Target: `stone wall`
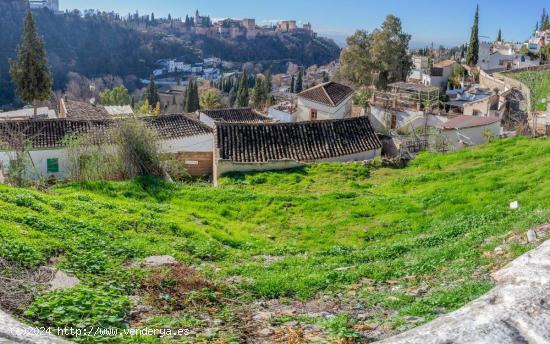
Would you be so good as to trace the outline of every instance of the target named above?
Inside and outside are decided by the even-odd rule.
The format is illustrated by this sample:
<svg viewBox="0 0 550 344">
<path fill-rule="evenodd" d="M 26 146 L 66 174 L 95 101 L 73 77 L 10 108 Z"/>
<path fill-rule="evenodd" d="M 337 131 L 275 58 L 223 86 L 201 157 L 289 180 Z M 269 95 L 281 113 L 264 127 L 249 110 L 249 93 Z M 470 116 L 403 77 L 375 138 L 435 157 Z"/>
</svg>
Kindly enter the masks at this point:
<svg viewBox="0 0 550 344">
<path fill-rule="evenodd" d="M 458 343 L 481 344 L 508 343 L 550 343 L 550 241 L 546 241 L 542 245 L 518 258 L 492 275 L 497 285 L 490 292 L 460 309 L 437 319 L 425 325 L 380 342 L 382 344 L 437 344 Z"/>
</svg>

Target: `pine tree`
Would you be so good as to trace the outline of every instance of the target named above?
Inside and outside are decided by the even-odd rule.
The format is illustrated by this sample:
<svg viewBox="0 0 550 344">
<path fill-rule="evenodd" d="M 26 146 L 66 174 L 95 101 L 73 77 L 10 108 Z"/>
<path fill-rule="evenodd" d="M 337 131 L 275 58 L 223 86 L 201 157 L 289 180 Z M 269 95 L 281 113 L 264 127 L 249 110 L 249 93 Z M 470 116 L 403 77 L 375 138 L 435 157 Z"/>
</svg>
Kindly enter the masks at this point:
<svg viewBox="0 0 550 344">
<path fill-rule="evenodd" d="M 479 4 L 476 9 L 476 13 L 474 18 L 474 22 L 472 28 L 471 35 L 466 56 L 466 64 L 470 66 L 476 66 L 478 61 L 479 53 Z"/>
<path fill-rule="evenodd" d="M 290 85 L 290 93 L 295 93 L 295 79 L 294 75 L 292 75 Z"/>
<path fill-rule="evenodd" d="M 297 78 L 295 88 L 295 93 L 299 93 L 302 92 L 303 88 L 303 71 L 301 68 Z"/>
<path fill-rule="evenodd" d="M 499 29 L 496 40 L 496 42 L 502 42 L 502 34 L 501 29 Z"/>
<path fill-rule="evenodd" d="M 237 96 L 235 102 L 235 107 L 248 107 L 249 103 L 248 77 L 246 71 L 244 71 L 242 75 L 239 83 L 239 87 L 237 92 Z"/>
<path fill-rule="evenodd" d="M 160 101 L 160 100 L 153 75 L 151 75 L 149 84 L 146 91 L 145 96 L 149 103 L 150 104 L 155 104 Z"/>
<path fill-rule="evenodd" d="M 35 23 L 31 11 L 27 13 L 24 25 L 24 29 L 21 41 L 17 48 L 17 61 L 12 61 L 10 71 L 12 79 L 16 87 L 16 93 L 25 103 L 33 103 L 35 117 L 37 113 L 36 101 L 44 101 L 49 99 L 52 91 L 52 80 L 49 69 L 43 41 L 37 34 Z"/>
</svg>

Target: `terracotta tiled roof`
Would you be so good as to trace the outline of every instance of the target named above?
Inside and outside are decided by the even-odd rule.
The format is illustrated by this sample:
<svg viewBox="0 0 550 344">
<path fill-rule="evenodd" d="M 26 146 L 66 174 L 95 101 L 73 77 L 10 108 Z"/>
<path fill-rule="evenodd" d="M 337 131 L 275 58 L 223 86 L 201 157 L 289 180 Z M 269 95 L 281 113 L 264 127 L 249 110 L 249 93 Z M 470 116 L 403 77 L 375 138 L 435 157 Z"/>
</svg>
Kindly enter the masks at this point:
<svg viewBox="0 0 550 344">
<path fill-rule="evenodd" d="M 203 113 L 217 122 L 238 123 L 264 123 L 271 122 L 271 119 L 257 113 L 250 108 L 238 108 L 236 109 L 227 109 L 205 110 L 201 110 L 202 114 Z"/>
<path fill-rule="evenodd" d="M 111 119 L 113 116 L 109 114 L 107 110 L 102 106 L 98 105 L 94 105 L 90 103 L 86 102 L 82 102 L 71 100 L 66 99 L 63 101 L 66 111 L 66 116 L 68 119 L 95 120 L 107 119 Z"/>
<path fill-rule="evenodd" d="M 145 117 L 144 120 L 152 125 L 157 131 L 162 139 L 169 139 L 208 134 L 212 132 L 211 128 L 198 121 L 191 119 L 185 115 L 177 114 L 172 115 L 166 115 L 149 117 Z"/>
<path fill-rule="evenodd" d="M 85 134 L 89 134 L 95 143 L 105 142 L 109 140 L 109 129 L 122 120 L 87 120 L 61 119 L 43 119 L 41 120 L 7 121 L 0 121 L 0 137 L 5 138 L 9 138 L 10 134 L 17 139 L 22 138 L 31 142 L 32 148 L 60 148 L 65 146 L 65 138 Z M 146 123 L 156 129 L 161 139 L 170 139 L 208 134 L 212 131 L 209 127 L 191 119 L 183 115 L 168 115 L 155 117 L 150 116 L 141 118 Z M 8 144 L 10 140 L 6 139 L 4 144 Z"/>
<path fill-rule="evenodd" d="M 353 94 L 353 89 L 347 86 L 334 82 L 329 82 L 310 88 L 298 94 L 299 97 L 302 97 L 315 102 L 321 103 L 328 106 L 337 106 L 347 98 Z"/>
<path fill-rule="evenodd" d="M 341 156 L 349 155 L 381 148 L 381 144 L 368 117 L 361 117 L 339 120 L 332 120 L 309 122 L 261 124 L 243 124 L 217 123 L 215 134 L 216 147 L 219 151 L 219 158 L 237 162 L 263 162 L 288 159 L 303 162 L 307 162 Z"/>
<path fill-rule="evenodd" d="M 468 128 L 487 125 L 495 123 L 499 121 L 499 117 L 486 116 L 488 117 L 475 116 L 461 115 L 451 119 L 444 124 L 444 129 L 459 129 Z"/>
</svg>

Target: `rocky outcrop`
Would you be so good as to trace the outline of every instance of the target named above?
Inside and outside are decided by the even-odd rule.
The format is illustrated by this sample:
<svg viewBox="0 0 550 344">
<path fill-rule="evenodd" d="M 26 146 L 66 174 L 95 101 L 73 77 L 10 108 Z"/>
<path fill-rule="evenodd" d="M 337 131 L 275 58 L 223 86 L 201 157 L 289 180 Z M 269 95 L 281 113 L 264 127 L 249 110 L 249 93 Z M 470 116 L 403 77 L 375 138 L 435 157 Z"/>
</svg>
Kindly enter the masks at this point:
<svg viewBox="0 0 550 344">
<path fill-rule="evenodd" d="M 513 261 L 493 275 L 496 285 L 489 293 L 458 310 L 435 320 L 425 325 L 380 342 L 384 344 L 430 344 L 467 343 L 471 344 L 520 343 L 550 343 L 550 241 L 546 241 L 539 247 Z"/>
<path fill-rule="evenodd" d="M 52 336 L 45 333 L 41 333 L 39 329 L 30 327 L 15 320 L 9 315 L 1 311 L 0 312 L 0 344 L 8 343 L 37 344 L 70 344 L 69 342 L 57 337 Z"/>
</svg>

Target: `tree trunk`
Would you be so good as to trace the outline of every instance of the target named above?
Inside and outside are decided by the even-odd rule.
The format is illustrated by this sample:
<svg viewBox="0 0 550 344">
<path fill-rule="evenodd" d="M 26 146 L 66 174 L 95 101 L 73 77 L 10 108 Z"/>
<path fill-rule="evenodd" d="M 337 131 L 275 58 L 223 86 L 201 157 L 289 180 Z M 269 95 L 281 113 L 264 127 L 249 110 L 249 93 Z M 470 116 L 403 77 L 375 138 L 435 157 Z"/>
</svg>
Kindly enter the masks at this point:
<svg viewBox="0 0 550 344">
<path fill-rule="evenodd" d="M 37 115 L 37 104 L 36 100 L 33 100 L 32 104 L 33 104 L 34 112 L 34 116 L 36 119 Z"/>
</svg>

